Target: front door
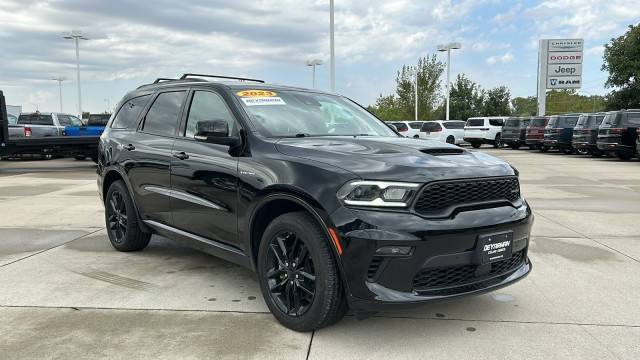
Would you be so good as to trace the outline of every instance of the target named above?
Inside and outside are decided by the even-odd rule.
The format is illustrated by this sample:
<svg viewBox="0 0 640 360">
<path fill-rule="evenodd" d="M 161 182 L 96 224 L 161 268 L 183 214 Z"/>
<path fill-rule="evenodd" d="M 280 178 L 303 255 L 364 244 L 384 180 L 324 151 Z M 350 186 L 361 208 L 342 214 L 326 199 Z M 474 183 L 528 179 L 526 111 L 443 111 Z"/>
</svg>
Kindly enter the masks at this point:
<svg viewBox="0 0 640 360">
<path fill-rule="evenodd" d="M 171 168 L 171 180 L 172 188 L 171 207 L 173 214 L 173 226 L 177 228 L 205 238 L 237 246 L 237 214 L 238 158 L 230 155 L 228 146 L 196 141 L 194 137 L 198 122 L 205 121 L 223 120 L 228 123 L 231 135 L 237 134 L 239 130 L 238 124 L 225 101 L 217 92 L 206 90 L 196 90 L 190 95 L 186 124 L 174 144 Z"/>
</svg>

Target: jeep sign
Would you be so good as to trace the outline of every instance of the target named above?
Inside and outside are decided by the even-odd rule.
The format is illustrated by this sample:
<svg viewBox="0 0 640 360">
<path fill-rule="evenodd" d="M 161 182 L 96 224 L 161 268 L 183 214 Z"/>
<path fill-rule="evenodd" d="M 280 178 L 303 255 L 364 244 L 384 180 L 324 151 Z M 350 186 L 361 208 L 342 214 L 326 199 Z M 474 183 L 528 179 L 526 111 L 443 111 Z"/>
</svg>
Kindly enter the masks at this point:
<svg viewBox="0 0 640 360">
<path fill-rule="evenodd" d="M 549 77 L 568 76 L 574 76 L 578 75 L 582 73 L 582 64 L 554 64 L 552 65 L 548 65 L 547 74 Z"/>
<path fill-rule="evenodd" d="M 582 79 L 582 71 L 584 39 L 541 39 L 539 43 L 538 66 L 538 115 L 545 115 L 546 111 L 546 89 L 575 89 L 581 87 Z"/>
</svg>

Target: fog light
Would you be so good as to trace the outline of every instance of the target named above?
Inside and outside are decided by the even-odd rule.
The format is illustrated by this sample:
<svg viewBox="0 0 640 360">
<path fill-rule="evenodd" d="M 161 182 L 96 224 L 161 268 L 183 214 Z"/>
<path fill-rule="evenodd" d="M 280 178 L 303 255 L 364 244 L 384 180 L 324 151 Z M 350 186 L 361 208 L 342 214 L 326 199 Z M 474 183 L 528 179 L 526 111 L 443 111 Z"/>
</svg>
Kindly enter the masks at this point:
<svg viewBox="0 0 640 360">
<path fill-rule="evenodd" d="M 376 254 L 378 255 L 387 256 L 404 256 L 409 255 L 412 251 L 412 247 L 406 246 L 384 246 L 386 247 L 381 247 L 376 250 Z"/>
</svg>

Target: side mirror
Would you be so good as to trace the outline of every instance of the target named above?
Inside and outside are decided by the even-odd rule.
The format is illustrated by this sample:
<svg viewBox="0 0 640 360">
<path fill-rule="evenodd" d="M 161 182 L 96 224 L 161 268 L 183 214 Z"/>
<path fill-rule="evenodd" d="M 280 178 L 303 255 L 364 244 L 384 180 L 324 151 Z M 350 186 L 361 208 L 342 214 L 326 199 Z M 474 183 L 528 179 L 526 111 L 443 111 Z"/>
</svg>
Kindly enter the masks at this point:
<svg viewBox="0 0 640 360">
<path fill-rule="evenodd" d="M 234 146 L 238 145 L 240 141 L 238 137 L 230 137 L 228 123 L 223 120 L 210 120 L 206 121 L 201 121 L 196 124 L 196 132 L 193 138 L 198 141 L 230 146 Z"/>
</svg>

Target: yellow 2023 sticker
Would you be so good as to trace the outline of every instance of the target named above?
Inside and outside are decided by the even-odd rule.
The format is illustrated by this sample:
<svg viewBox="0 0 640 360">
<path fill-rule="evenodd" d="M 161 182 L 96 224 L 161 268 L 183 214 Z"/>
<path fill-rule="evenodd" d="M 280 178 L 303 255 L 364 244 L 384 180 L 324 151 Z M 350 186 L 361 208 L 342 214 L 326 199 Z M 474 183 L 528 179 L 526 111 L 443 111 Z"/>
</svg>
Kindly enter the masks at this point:
<svg viewBox="0 0 640 360">
<path fill-rule="evenodd" d="M 238 96 L 244 98 L 252 98 L 269 97 L 273 97 L 277 96 L 277 93 L 272 91 L 262 90 L 243 90 L 245 91 L 240 91 L 235 94 Z"/>
</svg>

